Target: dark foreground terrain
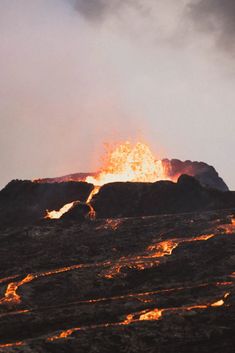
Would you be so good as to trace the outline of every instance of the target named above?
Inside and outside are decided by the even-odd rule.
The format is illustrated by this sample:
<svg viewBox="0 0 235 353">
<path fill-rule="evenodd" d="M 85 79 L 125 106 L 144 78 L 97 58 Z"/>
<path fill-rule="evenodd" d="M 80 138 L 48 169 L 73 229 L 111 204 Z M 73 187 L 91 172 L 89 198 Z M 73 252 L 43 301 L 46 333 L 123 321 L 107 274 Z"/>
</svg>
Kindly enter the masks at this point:
<svg viewBox="0 0 235 353">
<path fill-rule="evenodd" d="M 106 219 L 82 222 L 62 220 L 43 220 L 34 225 L 8 226 L 1 229 L 0 242 L 0 352 L 57 353 L 192 353 L 233 353 L 235 345 L 235 223 L 232 224 L 235 210 L 226 210 L 170 215 L 159 215 L 148 217 Z"/>
</svg>

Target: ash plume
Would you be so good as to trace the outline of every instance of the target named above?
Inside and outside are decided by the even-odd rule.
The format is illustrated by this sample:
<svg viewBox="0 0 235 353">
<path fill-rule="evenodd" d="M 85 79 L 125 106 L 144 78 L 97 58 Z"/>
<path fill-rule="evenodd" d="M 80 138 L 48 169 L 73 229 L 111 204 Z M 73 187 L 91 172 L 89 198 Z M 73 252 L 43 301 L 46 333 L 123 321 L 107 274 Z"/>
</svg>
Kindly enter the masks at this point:
<svg viewBox="0 0 235 353">
<path fill-rule="evenodd" d="M 74 9 L 76 10 L 82 15 L 86 18 L 93 21 L 101 21 L 111 14 L 117 14 L 117 11 L 127 6 L 131 6 L 134 7 L 139 6 L 139 1 L 137 0 L 129 0 L 125 1 L 117 0 L 108 0 L 110 1 L 104 0 L 75 0 L 74 2 L 73 0 Z"/>
<path fill-rule="evenodd" d="M 235 50 L 234 40 L 235 28 L 235 0 L 200 0 L 200 1 L 193 3 L 189 5 L 189 12 L 192 19 L 196 25 L 196 28 L 207 31 L 212 34 L 215 38 L 220 48 L 224 49 L 230 52 Z"/>
</svg>

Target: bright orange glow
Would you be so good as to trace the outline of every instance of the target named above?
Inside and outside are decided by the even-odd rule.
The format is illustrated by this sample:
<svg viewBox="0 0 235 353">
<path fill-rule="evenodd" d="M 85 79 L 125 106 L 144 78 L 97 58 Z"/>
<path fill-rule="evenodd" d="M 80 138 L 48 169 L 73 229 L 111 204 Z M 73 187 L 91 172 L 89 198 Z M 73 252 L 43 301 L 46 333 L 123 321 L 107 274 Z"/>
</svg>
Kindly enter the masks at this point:
<svg viewBox="0 0 235 353">
<path fill-rule="evenodd" d="M 202 235 L 197 237 L 191 240 L 198 241 L 205 241 L 210 239 L 211 238 L 215 237 L 217 235 L 215 234 L 204 234 L 206 235 Z"/>
<path fill-rule="evenodd" d="M 147 311 L 146 313 L 140 315 L 139 319 L 140 321 L 144 321 L 159 320 L 157 319 L 161 318 L 162 314 L 162 310 L 156 309 L 155 309 L 151 311 Z"/>
<path fill-rule="evenodd" d="M 225 302 L 224 303 L 224 299 L 225 299 L 231 294 L 229 293 L 225 293 L 224 298 L 211 304 L 212 307 L 218 307 L 223 306 Z"/>
<path fill-rule="evenodd" d="M 63 216 L 62 215 L 66 213 L 73 207 L 74 203 L 75 202 L 70 202 L 72 203 L 69 203 L 63 206 L 60 210 L 56 211 L 56 210 L 51 211 L 47 211 L 47 213 L 45 217 L 47 219 L 59 219 Z"/>
<path fill-rule="evenodd" d="M 231 234 L 235 233 L 235 217 L 232 217 L 231 219 L 231 223 L 227 224 L 225 224 L 219 227 L 227 234 Z"/>
<path fill-rule="evenodd" d="M 94 195 L 95 195 L 99 192 L 100 188 L 100 186 L 95 186 L 93 190 L 91 192 L 87 200 L 87 204 L 89 204 L 91 201 Z"/>
<path fill-rule="evenodd" d="M 158 243 L 155 245 L 153 245 L 149 246 L 147 250 L 153 252 L 154 252 L 151 256 L 152 258 L 157 257 L 163 257 L 167 255 L 171 255 L 173 250 L 178 246 L 179 242 L 180 241 L 174 241 L 168 240 L 170 241 L 165 241 Z"/>
<path fill-rule="evenodd" d="M 27 283 L 31 282 L 34 278 L 34 276 L 30 274 L 29 274 L 22 280 L 18 282 L 11 282 L 7 287 L 4 298 L 0 300 L 0 304 L 10 303 L 13 304 L 19 304 L 21 300 L 19 295 L 17 293 L 17 289 L 24 284 Z"/>
<path fill-rule="evenodd" d="M 168 178 L 164 171 L 163 165 L 161 160 L 156 160 L 148 146 L 145 144 L 140 142 L 133 146 L 130 142 L 126 142 L 121 144 L 108 154 L 107 159 L 105 165 L 101 170 L 97 177 L 90 176 L 86 178 L 86 181 L 95 185 L 100 186 L 112 182 L 155 182 L 159 180 L 169 179 Z"/>
<path fill-rule="evenodd" d="M 0 344 L 0 348 L 15 347 L 19 346 L 23 346 L 24 344 L 24 342 L 20 341 L 18 342 L 12 343 Z"/>
</svg>

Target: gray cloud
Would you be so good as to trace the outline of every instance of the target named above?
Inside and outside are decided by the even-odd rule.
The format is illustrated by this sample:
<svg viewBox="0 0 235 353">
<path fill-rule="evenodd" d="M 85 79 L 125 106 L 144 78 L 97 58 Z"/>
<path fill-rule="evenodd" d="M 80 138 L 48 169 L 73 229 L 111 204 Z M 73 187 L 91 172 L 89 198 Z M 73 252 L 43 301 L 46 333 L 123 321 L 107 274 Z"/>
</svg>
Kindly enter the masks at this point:
<svg viewBox="0 0 235 353">
<path fill-rule="evenodd" d="M 108 0 L 110 1 L 104 0 L 74 0 L 74 8 L 85 17 L 90 20 L 97 21 L 103 20 L 106 16 L 107 15 L 111 13 L 116 11 L 125 4 L 125 2 L 118 0 Z"/>
<path fill-rule="evenodd" d="M 105 14 L 110 8 L 110 4 L 114 3 L 111 0 L 108 4 L 105 0 L 76 0 L 74 5 L 76 10 L 89 19 L 99 19 L 99 20 L 103 18 Z"/>
<path fill-rule="evenodd" d="M 235 34 L 235 0 L 181 0 L 176 7 L 180 8 L 185 7 L 186 11 L 183 12 L 181 20 L 187 24 L 192 21 L 195 29 L 200 32 L 205 32 L 211 35 L 215 40 L 219 47 L 231 52 L 235 52 L 234 36 Z M 156 18 L 157 14 L 161 8 L 161 4 L 167 1 L 151 0 L 81 0 L 69 0 L 77 11 L 88 20 L 95 22 L 100 22 L 104 20 L 109 16 L 115 16 L 120 13 L 120 10 L 125 10 L 128 6 L 137 9 L 140 13 L 144 14 L 148 13 L 152 15 L 151 9 L 156 9 Z M 169 0 L 168 3 L 174 3 Z"/>
<path fill-rule="evenodd" d="M 205 33 L 192 29 L 192 21 L 217 36 L 216 27 L 209 28 L 206 14 L 199 10 L 200 1 L 197 1 L 198 17 L 196 15 L 196 2 L 191 0 L 50 0 L 31 1 L 27 0 L 0 0 L 0 67 L 4 68 L 1 73 L 0 88 L 0 163 L 1 167 L 0 188 L 13 178 L 36 178 L 48 176 L 52 177 L 79 171 L 90 171 L 99 169 L 103 142 L 135 141 L 140 139 L 150 144 L 157 158 L 164 157 L 205 161 L 215 166 L 231 188 L 235 189 L 235 170 L 231 168 L 235 145 L 234 137 L 235 85 L 234 65 L 224 65 L 224 55 L 219 59 Z M 226 20 L 218 29 L 224 32 Z M 217 12 L 213 12 L 213 20 L 218 17 Z M 189 8 L 188 3 L 195 5 Z"/>
<path fill-rule="evenodd" d="M 147 1 L 139 0 L 124 0 L 126 1 L 120 0 L 69 0 L 73 5 L 75 9 L 83 16 L 87 19 L 95 22 L 99 22 L 105 20 L 109 15 L 114 16 L 118 15 L 120 10 L 126 8 L 130 8 L 136 9 L 140 12 L 144 13 L 148 10 L 148 6 Z"/>
<path fill-rule="evenodd" d="M 200 29 L 208 32 L 214 36 L 219 47 L 229 51 L 235 51 L 234 37 L 235 33 L 235 0 L 200 0 L 189 5 L 189 12 L 191 17 L 196 25 L 197 29 Z"/>
</svg>

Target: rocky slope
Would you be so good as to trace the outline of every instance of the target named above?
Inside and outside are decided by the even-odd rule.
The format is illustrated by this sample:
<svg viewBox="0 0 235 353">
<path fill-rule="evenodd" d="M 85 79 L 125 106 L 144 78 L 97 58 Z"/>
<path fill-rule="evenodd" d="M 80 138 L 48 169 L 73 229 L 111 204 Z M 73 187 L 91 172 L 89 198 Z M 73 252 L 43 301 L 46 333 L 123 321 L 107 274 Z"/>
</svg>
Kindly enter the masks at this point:
<svg viewBox="0 0 235 353">
<path fill-rule="evenodd" d="M 61 208 L 65 204 L 77 200 L 85 202 L 93 188 L 93 185 L 83 182 L 72 182 L 56 183 L 50 184 L 46 183 L 42 184 L 29 181 L 13 180 L 2 190 L 0 192 L 0 227 L 9 224 L 25 224 L 32 223 L 43 218 L 46 214 L 46 210 L 52 210 Z"/>
<path fill-rule="evenodd" d="M 230 353 L 234 352 L 235 336 L 235 233 L 234 210 L 171 215 L 163 215 L 148 217 L 109 219 L 82 222 L 62 220 L 55 221 L 45 220 L 33 225 L 2 228 L 0 235 L 0 352 L 49 353 L 60 352 L 67 353 L 98 353 L 122 352 L 137 353 L 149 352 L 170 353 L 209 353 Z"/>
</svg>

